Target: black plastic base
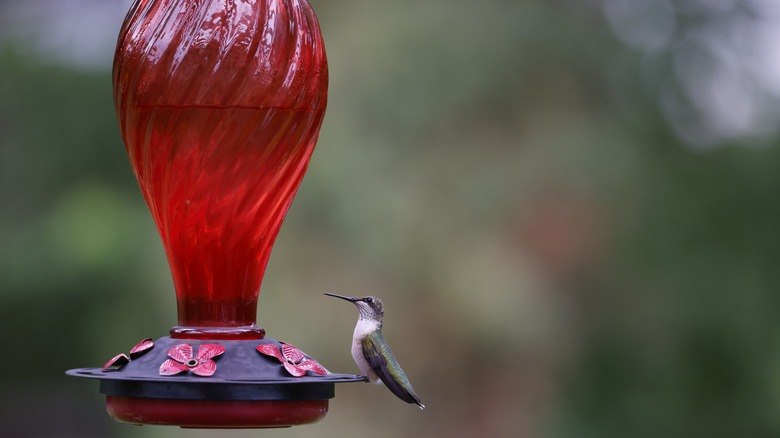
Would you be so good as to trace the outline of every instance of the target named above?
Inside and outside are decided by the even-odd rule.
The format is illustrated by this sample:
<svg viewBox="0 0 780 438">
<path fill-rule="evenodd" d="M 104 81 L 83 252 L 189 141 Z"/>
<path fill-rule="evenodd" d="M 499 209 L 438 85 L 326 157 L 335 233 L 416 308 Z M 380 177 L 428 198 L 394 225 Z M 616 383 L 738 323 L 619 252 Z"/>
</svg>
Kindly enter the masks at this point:
<svg viewBox="0 0 780 438">
<path fill-rule="evenodd" d="M 281 345 L 274 339 L 250 340 L 199 340 L 164 337 L 155 341 L 154 347 L 118 371 L 104 371 L 99 368 L 83 368 L 66 371 L 69 376 L 100 379 L 100 392 L 108 396 L 157 399 L 200 400 L 255 400 L 325 400 L 335 397 L 334 383 L 365 382 L 365 376 L 349 374 L 329 374 L 320 376 L 310 372 L 304 377 L 292 377 L 277 359 L 257 352 L 256 347 L 262 344 Z M 218 368 L 212 377 L 201 377 L 188 372 L 174 376 L 163 376 L 159 374 L 160 365 L 168 359 L 167 350 L 176 344 L 191 344 L 195 353 L 199 345 L 206 343 L 219 344 L 225 347 L 225 353 L 214 359 Z"/>
</svg>

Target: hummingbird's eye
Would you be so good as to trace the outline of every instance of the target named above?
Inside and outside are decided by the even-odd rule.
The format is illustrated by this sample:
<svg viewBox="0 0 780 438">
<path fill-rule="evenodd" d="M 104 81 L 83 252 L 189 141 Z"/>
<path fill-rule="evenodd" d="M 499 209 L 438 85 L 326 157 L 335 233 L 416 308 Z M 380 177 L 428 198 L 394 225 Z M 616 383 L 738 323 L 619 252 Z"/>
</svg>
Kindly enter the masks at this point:
<svg viewBox="0 0 780 438">
<path fill-rule="evenodd" d="M 373 302 L 373 298 L 369 297 L 367 297 L 364 301 L 367 303 L 371 303 Z"/>
</svg>

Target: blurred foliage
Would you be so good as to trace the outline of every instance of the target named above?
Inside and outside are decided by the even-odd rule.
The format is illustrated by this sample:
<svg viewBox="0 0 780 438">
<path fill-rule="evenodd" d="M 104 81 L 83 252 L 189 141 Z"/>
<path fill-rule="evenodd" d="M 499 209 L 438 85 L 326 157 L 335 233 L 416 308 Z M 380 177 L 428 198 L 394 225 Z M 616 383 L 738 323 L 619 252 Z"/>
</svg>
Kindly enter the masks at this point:
<svg viewBox="0 0 780 438">
<path fill-rule="evenodd" d="M 354 2 L 313 0 L 326 38 L 331 74 L 329 110 L 311 166 L 277 241 L 261 292 L 259 322 L 273 336 L 293 342 L 335 371 L 356 372 L 348 348 L 355 312 L 319 295 L 324 291 L 382 296 L 387 308 L 385 334 L 428 408 L 421 415 L 378 386 L 340 385 L 327 418 L 319 425 L 264 432 L 278 436 L 393 436 L 719 437 L 780 435 L 780 347 L 773 342 L 780 333 L 779 275 L 780 139 L 758 109 L 772 108 L 773 98 L 746 100 L 739 94 L 721 95 L 717 65 L 689 63 L 720 40 L 701 30 L 735 25 L 742 12 L 761 18 L 759 1 L 706 2 L 695 0 L 655 3 L 641 15 L 627 2 L 505 1 Z M 99 365 L 145 336 L 163 336 L 176 321 L 173 289 L 162 247 L 127 163 L 113 112 L 108 51 L 103 64 L 69 62 L 29 36 L 41 18 L 11 0 L 0 9 L 0 125 L 0 323 L 6 355 L 0 366 L 0 420 L 9 436 L 211 436 L 213 432 L 119 425 L 107 419 L 95 384 L 63 377 L 67 368 Z M 686 89 L 693 71 L 714 88 Z M 718 126 L 729 114 L 731 104 L 742 123 Z M 761 90 L 761 83 L 739 77 L 741 89 Z M 93 0 L 69 1 L 86 7 Z"/>
</svg>

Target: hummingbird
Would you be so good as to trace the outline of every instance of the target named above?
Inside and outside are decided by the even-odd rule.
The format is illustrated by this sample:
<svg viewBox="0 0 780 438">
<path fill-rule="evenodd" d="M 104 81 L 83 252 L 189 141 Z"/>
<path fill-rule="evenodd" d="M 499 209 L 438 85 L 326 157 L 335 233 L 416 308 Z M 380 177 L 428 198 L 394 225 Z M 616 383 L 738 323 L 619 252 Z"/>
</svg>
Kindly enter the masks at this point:
<svg viewBox="0 0 780 438">
<path fill-rule="evenodd" d="M 329 293 L 323 294 L 351 302 L 356 305 L 359 315 L 354 331 L 351 352 L 357 365 L 370 382 L 383 383 L 399 398 L 408 403 L 414 403 L 421 409 L 425 408 L 393 354 L 382 333 L 382 325 L 384 310 L 382 301 L 374 296 L 367 296 L 362 298 L 350 297 Z"/>
</svg>

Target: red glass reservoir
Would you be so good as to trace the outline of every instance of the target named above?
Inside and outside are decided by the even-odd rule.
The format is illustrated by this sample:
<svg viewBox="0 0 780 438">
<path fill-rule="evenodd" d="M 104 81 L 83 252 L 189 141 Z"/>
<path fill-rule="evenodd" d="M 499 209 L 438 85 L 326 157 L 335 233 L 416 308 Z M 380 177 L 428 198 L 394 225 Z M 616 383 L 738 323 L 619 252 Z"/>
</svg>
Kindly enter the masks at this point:
<svg viewBox="0 0 780 438">
<path fill-rule="evenodd" d="M 255 327 L 257 302 L 263 274 L 277 233 L 304 174 L 317 139 L 326 106 L 328 70 L 319 24 L 306 0 L 137 0 L 128 14 L 120 33 L 114 68 L 115 105 L 131 166 L 162 238 L 175 285 L 180 327 L 172 329 L 172 336 L 247 336 L 262 337 L 262 330 Z"/>
</svg>

